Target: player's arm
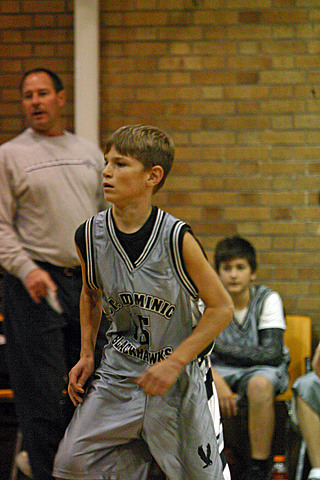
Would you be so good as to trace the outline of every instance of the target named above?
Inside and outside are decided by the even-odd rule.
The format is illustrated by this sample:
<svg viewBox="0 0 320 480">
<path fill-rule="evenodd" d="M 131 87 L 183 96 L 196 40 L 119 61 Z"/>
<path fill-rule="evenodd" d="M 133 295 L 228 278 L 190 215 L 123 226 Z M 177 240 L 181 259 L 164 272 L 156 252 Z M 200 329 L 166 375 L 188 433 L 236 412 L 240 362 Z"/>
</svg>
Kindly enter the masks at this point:
<svg viewBox="0 0 320 480">
<path fill-rule="evenodd" d="M 208 262 L 205 257 L 198 243 L 190 233 L 186 232 L 183 239 L 183 247 L 182 247 L 184 263 L 188 274 L 198 289 L 199 296 L 205 304 L 206 308 L 196 327 L 193 331 L 173 352 L 166 360 L 148 368 L 136 382 L 142 387 L 147 394 L 158 395 L 163 395 L 174 384 L 182 369 L 209 345 L 231 320 L 233 316 L 233 306 L 231 298 L 223 286 L 218 276 Z"/>
<path fill-rule="evenodd" d="M 180 344 L 171 356 L 172 360 L 176 360 L 185 366 L 208 346 L 230 322 L 233 316 L 233 304 L 231 298 L 226 290 L 223 286 L 218 276 L 205 257 L 198 243 L 190 233 L 186 232 L 183 239 L 183 258 L 187 272 L 191 279 L 198 289 L 198 294 L 206 306 L 205 310 L 197 325 L 190 336 Z"/>
<path fill-rule="evenodd" d="M 217 339 L 214 350 L 215 358 L 224 362 L 230 365 L 248 367 L 256 365 L 263 365 L 278 366 L 283 360 L 283 330 L 279 328 L 268 328 L 259 331 L 259 345 L 246 345 L 230 344 Z"/>
<path fill-rule="evenodd" d="M 101 320 L 102 310 L 102 290 L 89 288 L 86 281 L 86 266 L 79 248 L 77 247 L 78 254 L 81 262 L 83 284 L 80 299 L 80 313 L 81 335 L 81 346 L 80 359 L 77 364 L 73 367 L 69 374 L 69 380 L 68 391 L 71 399 L 74 404 L 82 403 L 82 396 L 84 392 L 84 386 L 87 380 L 94 370 L 94 353 L 97 336 Z"/>
</svg>

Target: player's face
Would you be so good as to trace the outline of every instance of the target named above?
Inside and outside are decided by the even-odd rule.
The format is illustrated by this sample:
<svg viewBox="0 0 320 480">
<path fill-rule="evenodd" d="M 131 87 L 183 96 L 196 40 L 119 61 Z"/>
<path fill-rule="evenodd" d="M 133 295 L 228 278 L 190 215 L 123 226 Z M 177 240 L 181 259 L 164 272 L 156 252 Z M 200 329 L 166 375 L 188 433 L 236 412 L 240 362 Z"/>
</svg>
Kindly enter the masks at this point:
<svg viewBox="0 0 320 480">
<path fill-rule="evenodd" d="M 65 103 L 65 91 L 63 90 L 57 93 L 54 88 L 51 78 L 46 72 L 36 72 L 27 76 L 23 82 L 22 93 L 22 109 L 27 121 L 28 125 L 40 134 L 50 136 L 61 135 L 62 131 L 61 124 L 61 109 Z"/>
<path fill-rule="evenodd" d="M 105 156 L 105 167 L 103 171 L 103 186 L 105 199 L 110 202 L 118 206 L 125 206 L 132 202 L 138 201 L 144 198 L 146 193 L 146 186 L 150 173 L 146 170 L 141 162 L 130 156 L 125 156 L 117 152 L 113 145 L 110 150 Z"/>
<path fill-rule="evenodd" d="M 219 269 L 219 276 L 223 284 L 227 290 L 231 294 L 241 294 L 249 287 L 251 283 L 256 277 L 255 273 L 253 273 L 248 261 L 246 258 L 237 258 L 227 261 L 221 262 Z"/>
</svg>

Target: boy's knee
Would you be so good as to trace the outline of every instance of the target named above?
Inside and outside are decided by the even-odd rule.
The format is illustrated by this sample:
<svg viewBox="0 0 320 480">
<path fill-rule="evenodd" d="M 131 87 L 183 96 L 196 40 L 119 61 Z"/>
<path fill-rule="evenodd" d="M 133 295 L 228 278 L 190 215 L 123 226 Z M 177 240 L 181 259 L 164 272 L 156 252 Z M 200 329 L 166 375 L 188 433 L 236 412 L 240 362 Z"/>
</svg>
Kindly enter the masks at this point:
<svg viewBox="0 0 320 480">
<path fill-rule="evenodd" d="M 268 402 L 273 401 L 274 395 L 274 389 L 272 384 L 266 377 L 260 376 L 254 376 L 249 380 L 247 390 L 247 394 L 249 401 L 254 401 L 262 404 Z"/>
</svg>

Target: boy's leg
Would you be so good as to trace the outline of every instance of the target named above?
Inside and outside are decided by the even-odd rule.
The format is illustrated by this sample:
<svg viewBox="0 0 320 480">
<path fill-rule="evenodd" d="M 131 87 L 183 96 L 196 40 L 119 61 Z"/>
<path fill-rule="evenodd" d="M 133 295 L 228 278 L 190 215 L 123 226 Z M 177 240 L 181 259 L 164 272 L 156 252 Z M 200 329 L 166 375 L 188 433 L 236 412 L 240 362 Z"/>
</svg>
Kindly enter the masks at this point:
<svg viewBox="0 0 320 480">
<path fill-rule="evenodd" d="M 169 480 L 214 480 L 224 480 L 221 461 L 212 418 L 208 405 L 208 400 L 202 375 L 196 362 L 192 362 L 184 370 L 173 387 L 165 396 L 147 397 L 147 404 L 142 433 L 154 457 Z"/>
<path fill-rule="evenodd" d="M 267 480 L 269 469 L 269 461 L 274 431 L 275 418 L 274 399 L 274 387 L 268 379 L 262 376 L 254 376 L 249 379 L 247 390 L 248 406 L 248 428 L 250 444 L 251 458 L 251 462 L 246 480 Z"/>
<path fill-rule="evenodd" d="M 252 367 L 229 367 L 223 371 L 223 376 L 233 390 L 236 384 L 236 390 L 238 394 L 237 402 L 239 407 L 248 406 L 248 427 L 250 440 L 251 454 L 251 463 L 247 475 L 246 480 L 264 480 L 268 478 L 270 463 L 270 456 L 274 427 L 274 395 L 281 393 L 287 388 L 289 378 L 285 366 L 276 367 L 266 366 L 254 366 Z"/>
<path fill-rule="evenodd" d="M 84 479 L 93 480 L 148 480 L 152 458 L 147 446 L 142 440 L 135 440 L 126 444 L 111 448 L 105 450 L 105 454 L 99 462 L 99 468 L 95 467 L 93 471 L 91 468 L 93 465 L 85 466 L 82 458 L 78 459 L 81 463 L 82 467 L 78 469 L 77 460 L 75 457 L 73 470 L 65 474 L 61 473 L 55 478 L 62 480 L 80 480 Z"/>
<path fill-rule="evenodd" d="M 309 479 L 320 479 L 320 379 L 313 370 L 305 375 L 297 379 L 292 387 L 295 394 L 295 400 L 294 404 L 301 433 L 306 443 L 308 454 L 312 468 L 309 474 Z"/>
<path fill-rule="evenodd" d="M 83 402 L 76 410 L 72 420 L 60 445 L 55 460 L 53 474 L 56 478 L 80 480 L 101 480 L 107 478 L 118 480 L 147 480 L 152 458 L 147 445 L 140 439 L 140 435 L 145 407 L 145 394 L 134 383 L 106 374 L 101 366 Z"/>
<path fill-rule="evenodd" d="M 247 395 L 248 399 L 248 426 L 251 449 L 251 456 L 256 459 L 264 460 L 268 459 L 270 454 L 274 430 L 275 417 L 274 402 L 274 391 L 273 386 L 266 377 L 256 376 L 250 379 L 248 383 Z"/>
<path fill-rule="evenodd" d="M 320 379 L 313 370 L 302 377 L 298 378 L 294 383 L 292 388 L 295 394 L 295 403 L 298 420 L 301 433 L 306 442 L 309 459 L 312 467 L 308 478 L 313 479 L 320 479 Z"/>
<path fill-rule="evenodd" d="M 308 454 L 312 468 L 318 470 L 317 477 L 313 472 L 311 476 L 309 475 L 310 478 L 320 478 L 320 421 L 319 417 L 315 411 L 303 400 L 297 395 L 297 414 L 299 423 L 299 427 L 302 435 L 306 443 L 307 447 Z"/>
</svg>

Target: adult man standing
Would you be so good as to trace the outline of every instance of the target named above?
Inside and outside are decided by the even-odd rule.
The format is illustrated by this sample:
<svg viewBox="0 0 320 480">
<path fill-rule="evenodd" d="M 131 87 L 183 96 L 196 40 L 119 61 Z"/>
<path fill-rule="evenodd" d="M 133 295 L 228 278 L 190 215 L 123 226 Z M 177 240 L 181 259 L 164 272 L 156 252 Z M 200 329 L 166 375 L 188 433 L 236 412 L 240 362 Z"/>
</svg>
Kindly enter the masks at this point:
<svg viewBox="0 0 320 480">
<path fill-rule="evenodd" d="M 4 301 L 4 324 L 8 350 L 8 360 L 11 383 L 14 391 L 16 410 L 26 449 L 29 455 L 34 480 L 52 480 L 51 472 L 54 456 L 73 409 L 65 391 L 67 373 L 78 359 L 80 346 L 79 300 L 82 283 L 80 266 L 74 243 L 74 231 L 79 224 L 105 207 L 103 197 L 101 175 L 104 164 L 102 153 L 91 143 L 63 129 L 62 111 L 66 100 L 66 94 L 60 78 L 50 70 L 40 68 L 26 72 L 21 83 L 22 108 L 28 127 L 23 133 L 0 147 L 0 176 L 1 180 L 0 197 L 0 263 L 6 271 L 3 283 Z M 100 329 L 96 354 L 98 362 L 103 345 L 105 325 Z"/>
</svg>

